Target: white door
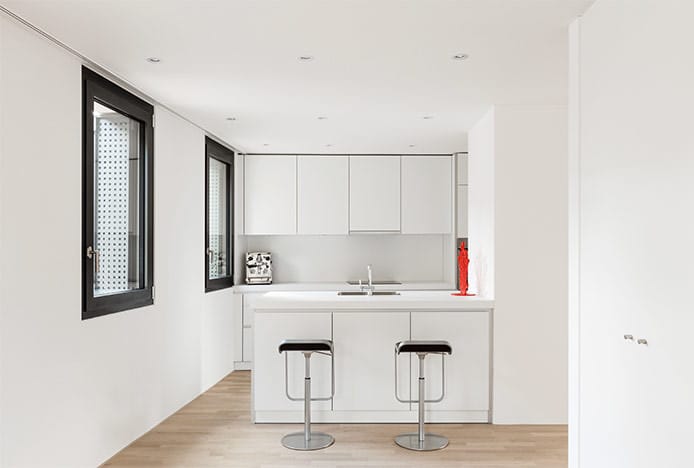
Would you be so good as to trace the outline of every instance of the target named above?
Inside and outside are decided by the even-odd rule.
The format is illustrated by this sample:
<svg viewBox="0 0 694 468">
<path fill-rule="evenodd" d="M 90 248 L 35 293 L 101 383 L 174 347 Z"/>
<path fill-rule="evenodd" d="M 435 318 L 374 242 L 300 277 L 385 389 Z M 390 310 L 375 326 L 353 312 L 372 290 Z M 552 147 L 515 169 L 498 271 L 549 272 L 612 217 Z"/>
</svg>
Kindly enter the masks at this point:
<svg viewBox="0 0 694 468">
<path fill-rule="evenodd" d="M 357 232 L 396 232 L 400 231 L 400 156 L 350 156 L 350 231 Z"/>
<path fill-rule="evenodd" d="M 452 347 L 452 355 L 445 357 L 446 386 L 444 401 L 426 405 L 427 411 L 489 411 L 490 351 L 490 325 L 489 312 L 412 312 L 412 340 L 444 340 L 450 342 Z M 430 355 L 425 358 L 426 399 L 438 398 L 441 393 L 441 357 L 436 355 Z M 418 399 L 418 358 L 412 357 L 412 399 Z"/>
<path fill-rule="evenodd" d="M 452 232 L 453 174 L 453 156 L 402 156 L 402 196 L 401 200 L 402 208 L 402 234 L 446 234 Z"/>
<path fill-rule="evenodd" d="M 637 364 L 631 376 L 631 391 L 639 398 L 638 403 L 632 408 L 633 428 L 639 432 L 636 441 L 638 448 L 639 468 L 692 466 L 689 448 L 691 441 L 691 417 L 694 413 L 694 398 L 691 393 L 694 388 L 694 366 L 692 362 L 692 330 L 694 326 L 694 317 L 688 308 L 681 305 L 691 301 L 686 283 L 692 280 L 681 271 L 681 288 L 673 286 L 672 296 L 663 301 L 663 305 L 649 308 L 640 314 L 634 332 L 636 339 L 645 339 L 648 344 L 637 344 L 631 346 Z M 690 262 L 682 262 L 681 270 L 691 270 Z M 688 258 L 693 258 L 689 247 Z"/>
<path fill-rule="evenodd" d="M 245 221 L 245 233 L 251 235 L 296 234 L 296 156 L 258 155 L 252 155 L 245 158 L 245 207 L 244 211 Z"/>
<path fill-rule="evenodd" d="M 298 234 L 317 235 L 348 234 L 349 228 L 349 156 L 325 156 L 298 156 L 297 161 L 298 183 L 297 189 L 298 207 Z"/>
<path fill-rule="evenodd" d="M 331 316 L 330 312 L 302 313 L 280 312 L 278 313 L 256 313 L 254 321 L 254 368 L 263 372 L 252 372 L 253 380 L 254 406 L 256 411 L 270 411 L 293 410 L 297 411 L 297 422 L 303 419 L 303 402 L 291 402 L 285 394 L 285 356 L 278 353 L 278 346 L 284 339 L 331 339 Z M 314 353 L 311 359 L 312 397 L 329 396 L 331 388 L 330 357 Z M 303 398 L 304 384 L 304 358 L 302 353 L 292 352 L 288 354 L 289 362 L 288 382 L 290 395 Z M 330 410 L 330 402 L 312 402 L 312 410 Z"/>
<path fill-rule="evenodd" d="M 334 411 L 376 411 L 409 410 L 409 404 L 400 403 L 395 399 L 394 362 L 394 347 L 396 342 L 409 339 L 409 313 L 404 312 L 400 313 L 336 312 L 333 317 L 334 323 L 333 327 L 337 375 L 336 394 L 333 406 Z M 404 399 L 409 399 L 409 356 L 402 356 L 399 361 L 399 376 L 400 396 Z"/>
</svg>

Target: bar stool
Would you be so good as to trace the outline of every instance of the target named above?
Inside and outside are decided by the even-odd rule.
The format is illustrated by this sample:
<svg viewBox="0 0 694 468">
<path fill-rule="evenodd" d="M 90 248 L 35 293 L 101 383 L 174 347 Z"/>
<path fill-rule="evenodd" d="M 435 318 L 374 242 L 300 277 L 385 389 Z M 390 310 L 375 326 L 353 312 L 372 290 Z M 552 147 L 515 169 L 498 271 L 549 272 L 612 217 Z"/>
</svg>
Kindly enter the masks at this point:
<svg viewBox="0 0 694 468">
<path fill-rule="evenodd" d="M 292 401 L 304 401 L 304 431 L 285 435 L 282 440 L 282 445 L 287 448 L 295 450 L 306 451 L 322 449 L 330 446 L 334 443 L 334 439 L 331 435 L 320 432 L 311 432 L 311 410 L 310 406 L 312 401 L 331 401 L 335 393 L 335 383 L 334 362 L 333 343 L 329 340 L 284 340 L 279 346 L 279 353 L 285 353 L 285 392 L 288 399 Z M 313 353 L 331 356 L 331 397 L 312 398 L 311 392 L 310 359 Z M 288 352 L 299 352 L 303 353 L 305 360 L 304 398 L 297 398 L 290 395 L 288 385 Z"/>
<path fill-rule="evenodd" d="M 452 346 L 446 341 L 425 341 L 409 340 L 396 343 L 395 348 L 395 395 L 397 400 L 404 403 L 418 403 L 418 432 L 398 435 L 395 439 L 396 444 L 407 449 L 419 451 L 429 451 L 443 449 L 448 445 L 448 439 L 443 436 L 424 432 L 424 403 L 436 403 L 443 400 L 445 393 L 445 380 L 444 355 L 452 353 Z M 399 397 L 398 390 L 398 372 L 397 357 L 402 353 L 416 353 L 419 359 L 419 387 L 417 400 L 404 400 Z M 437 354 L 441 355 L 442 392 L 439 398 L 429 400 L 425 399 L 425 384 L 424 359 L 429 354 Z"/>
</svg>

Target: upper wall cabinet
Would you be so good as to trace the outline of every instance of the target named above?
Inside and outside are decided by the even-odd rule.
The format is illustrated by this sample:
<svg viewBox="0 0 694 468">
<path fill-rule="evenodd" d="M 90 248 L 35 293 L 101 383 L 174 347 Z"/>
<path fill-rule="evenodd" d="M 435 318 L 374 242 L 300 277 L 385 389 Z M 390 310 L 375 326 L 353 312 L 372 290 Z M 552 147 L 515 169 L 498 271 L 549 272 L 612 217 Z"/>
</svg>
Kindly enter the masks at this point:
<svg viewBox="0 0 694 468">
<path fill-rule="evenodd" d="M 349 156 L 297 156 L 298 184 L 297 190 L 298 208 L 298 234 L 316 235 L 333 234 L 347 234 L 349 230 Z"/>
<path fill-rule="evenodd" d="M 468 238 L 468 185 L 457 185 L 457 238 Z"/>
<path fill-rule="evenodd" d="M 443 234 L 452 232 L 452 199 L 453 160 L 451 156 L 402 156 L 402 234 Z"/>
<path fill-rule="evenodd" d="M 296 217 L 296 183 L 297 175 L 296 168 L 297 160 L 296 156 L 274 155 L 250 155 L 245 157 L 245 197 L 244 201 L 245 233 L 251 235 L 276 234 L 296 234 L 297 230 Z"/>
<path fill-rule="evenodd" d="M 349 227 L 351 232 L 400 232 L 400 156 L 350 156 L 350 222 Z"/>
<path fill-rule="evenodd" d="M 457 185 L 468 185 L 468 154 L 464 153 L 456 153 L 457 171 Z"/>
</svg>

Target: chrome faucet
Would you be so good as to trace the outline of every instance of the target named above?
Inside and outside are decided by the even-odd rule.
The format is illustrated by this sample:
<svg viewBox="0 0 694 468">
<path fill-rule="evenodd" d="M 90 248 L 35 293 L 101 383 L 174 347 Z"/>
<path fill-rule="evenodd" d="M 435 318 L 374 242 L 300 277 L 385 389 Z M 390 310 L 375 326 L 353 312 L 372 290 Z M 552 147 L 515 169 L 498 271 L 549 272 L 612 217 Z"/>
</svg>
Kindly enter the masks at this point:
<svg viewBox="0 0 694 468">
<path fill-rule="evenodd" d="M 372 273 L 372 266 L 370 263 L 368 266 L 367 264 L 368 285 L 366 286 L 361 287 L 362 290 L 366 290 L 369 296 L 372 296 L 375 289 L 375 288 L 373 284 Z"/>
</svg>

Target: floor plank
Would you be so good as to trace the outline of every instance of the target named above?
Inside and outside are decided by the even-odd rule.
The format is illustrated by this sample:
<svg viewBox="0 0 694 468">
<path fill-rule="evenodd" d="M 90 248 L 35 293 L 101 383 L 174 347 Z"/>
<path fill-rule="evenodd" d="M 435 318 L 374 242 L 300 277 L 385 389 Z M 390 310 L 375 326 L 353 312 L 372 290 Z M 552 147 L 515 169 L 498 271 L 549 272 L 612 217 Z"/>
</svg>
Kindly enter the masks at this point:
<svg viewBox="0 0 694 468">
<path fill-rule="evenodd" d="M 110 467 L 255 467 L 263 468 L 296 467 L 334 468 L 371 467 L 407 468 L 412 467 L 459 467 L 490 468 L 513 467 L 558 468 L 567 466 L 567 426 L 502 426 L 479 424 L 444 424 L 427 426 L 430 430 L 447 436 L 450 440 L 449 447 L 441 451 L 421 453 L 401 449 L 394 444 L 393 438 L 396 434 L 417 430 L 414 425 L 390 424 L 319 424 L 317 429 L 332 434 L 337 440 L 331 448 L 315 452 L 298 452 L 285 449 L 279 443 L 284 434 L 301 430 L 301 425 L 250 424 L 250 371 L 236 371 L 112 458 L 103 466 Z"/>
</svg>

